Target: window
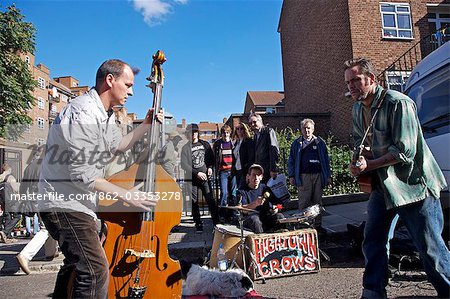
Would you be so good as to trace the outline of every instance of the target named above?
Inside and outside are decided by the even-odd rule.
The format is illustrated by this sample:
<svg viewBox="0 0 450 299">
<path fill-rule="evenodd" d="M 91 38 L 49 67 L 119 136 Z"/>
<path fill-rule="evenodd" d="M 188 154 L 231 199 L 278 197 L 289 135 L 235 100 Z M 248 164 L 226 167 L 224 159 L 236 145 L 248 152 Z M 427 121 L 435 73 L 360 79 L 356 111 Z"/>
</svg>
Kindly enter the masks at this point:
<svg viewBox="0 0 450 299">
<path fill-rule="evenodd" d="M 32 130 L 31 129 L 32 124 L 26 124 L 24 127 L 24 132 L 28 133 Z"/>
<path fill-rule="evenodd" d="M 431 31 L 432 37 L 431 43 L 436 45 L 438 47 L 444 43 L 450 40 L 450 14 L 446 13 L 438 12 L 433 13 L 428 13 L 428 18 L 429 26 Z"/>
<path fill-rule="evenodd" d="M 268 114 L 272 114 L 276 113 L 276 108 L 274 107 L 266 107 L 265 113 L 266 112 Z"/>
<path fill-rule="evenodd" d="M 55 114 L 57 113 L 57 109 L 56 105 L 51 105 L 51 111 L 54 115 Z"/>
<path fill-rule="evenodd" d="M 37 118 L 38 128 L 43 129 L 44 129 L 45 125 L 45 120 L 42 118 L 39 117 Z"/>
<path fill-rule="evenodd" d="M 389 3 L 380 3 L 380 9 L 382 20 L 383 38 L 390 39 L 413 39 L 410 7 L 409 4 Z"/>
<path fill-rule="evenodd" d="M 38 77 L 38 87 L 42 89 L 45 89 L 45 79 L 41 77 Z"/>
<path fill-rule="evenodd" d="M 60 98 L 62 102 L 66 102 L 67 104 L 68 100 L 68 96 L 63 94 L 60 94 Z"/>
<path fill-rule="evenodd" d="M 28 66 L 30 63 L 30 57 L 29 56 L 25 56 L 25 61 Z"/>
<path fill-rule="evenodd" d="M 411 73 L 410 71 L 388 71 L 386 74 L 387 78 L 387 82 L 386 82 L 389 89 L 395 90 L 401 92 L 403 92 L 405 88 L 408 79 Z"/>
<path fill-rule="evenodd" d="M 45 102 L 43 98 L 39 97 L 38 98 L 38 108 L 40 109 L 44 109 L 45 107 Z"/>
<path fill-rule="evenodd" d="M 37 143 L 38 146 L 41 146 L 45 144 L 45 139 L 42 138 L 38 138 Z"/>
</svg>

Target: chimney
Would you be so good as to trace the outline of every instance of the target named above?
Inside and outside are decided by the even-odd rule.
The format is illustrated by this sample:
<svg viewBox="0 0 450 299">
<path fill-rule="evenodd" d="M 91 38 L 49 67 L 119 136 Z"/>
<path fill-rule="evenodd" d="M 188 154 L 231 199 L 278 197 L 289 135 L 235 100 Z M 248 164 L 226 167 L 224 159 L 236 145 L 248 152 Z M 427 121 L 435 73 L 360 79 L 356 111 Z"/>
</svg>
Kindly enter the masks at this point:
<svg viewBox="0 0 450 299">
<path fill-rule="evenodd" d="M 225 116 L 223 119 L 223 120 L 224 125 L 227 121 L 227 118 Z"/>
<path fill-rule="evenodd" d="M 182 122 L 181 128 L 186 128 L 186 118 L 185 120 L 183 117 Z"/>
</svg>

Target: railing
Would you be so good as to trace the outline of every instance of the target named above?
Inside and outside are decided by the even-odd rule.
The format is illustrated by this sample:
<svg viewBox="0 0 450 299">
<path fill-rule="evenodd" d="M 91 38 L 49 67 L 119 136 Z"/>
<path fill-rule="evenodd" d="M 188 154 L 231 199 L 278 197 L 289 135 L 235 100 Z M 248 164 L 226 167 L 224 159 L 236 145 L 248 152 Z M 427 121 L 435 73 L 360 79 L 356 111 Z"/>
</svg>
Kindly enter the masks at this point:
<svg viewBox="0 0 450 299">
<path fill-rule="evenodd" d="M 450 31 L 450 27 L 446 26 L 423 38 L 415 44 L 396 60 L 378 75 L 378 80 L 381 85 L 386 88 L 388 87 L 388 75 L 391 76 L 401 77 L 400 84 L 406 81 L 411 70 L 424 58 L 436 49 L 446 42 L 450 40 L 450 35 L 446 32 Z"/>
</svg>

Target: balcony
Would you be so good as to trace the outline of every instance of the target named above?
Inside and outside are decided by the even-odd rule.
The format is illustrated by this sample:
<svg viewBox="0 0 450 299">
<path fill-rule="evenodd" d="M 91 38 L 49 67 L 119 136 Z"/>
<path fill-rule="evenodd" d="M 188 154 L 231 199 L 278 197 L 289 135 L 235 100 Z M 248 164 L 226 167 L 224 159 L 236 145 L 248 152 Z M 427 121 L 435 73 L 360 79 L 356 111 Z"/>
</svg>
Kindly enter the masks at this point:
<svg viewBox="0 0 450 299">
<path fill-rule="evenodd" d="M 60 102 L 60 97 L 58 96 L 54 97 L 51 95 L 49 95 L 48 100 L 49 98 L 49 102 L 53 102 L 58 103 Z"/>
</svg>

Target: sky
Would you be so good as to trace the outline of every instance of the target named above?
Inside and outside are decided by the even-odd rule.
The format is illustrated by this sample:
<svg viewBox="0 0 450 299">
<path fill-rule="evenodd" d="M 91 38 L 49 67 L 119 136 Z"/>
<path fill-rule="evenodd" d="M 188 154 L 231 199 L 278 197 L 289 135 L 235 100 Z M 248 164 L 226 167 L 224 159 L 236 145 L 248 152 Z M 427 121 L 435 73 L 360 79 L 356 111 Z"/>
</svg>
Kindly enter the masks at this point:
<svg viewBox="0 0 450 299">
<path fill-rule="evenodd" d="M 141 119 L 152 104 L 153 95 L 145 79 L 150 73 L 153 54 L 158 50 L 163 50 L 167 60 L 162 66 L 165 74 L 165 82 L 162 95 L 162 106 L 175 117 L 179 124 L 183 117 L 188 123 L 201 121 L 220 122 L 232 113 L 243 113 L 247 91 L 283 91 L 280 38 L 277 28 L 283 0 L 208 0 L 86 0 L 70 1 L 48 0 L 2 0 L 0 8 L 3 12 L 7 6 L 14 2 L 27 21 L 33 23 L 36 29 L 36 64 L 41 63 L 50 68 L 50 77 L 73 76 L 79 80 L 80 85 L 94 86 L 96 70 L 103 61 L 113 58 L 121 59 L 142 70 L 135 78 L 134 96 L 129 98 L 126 104 L 128 112 L 135 112 Z"/>
</svg>

